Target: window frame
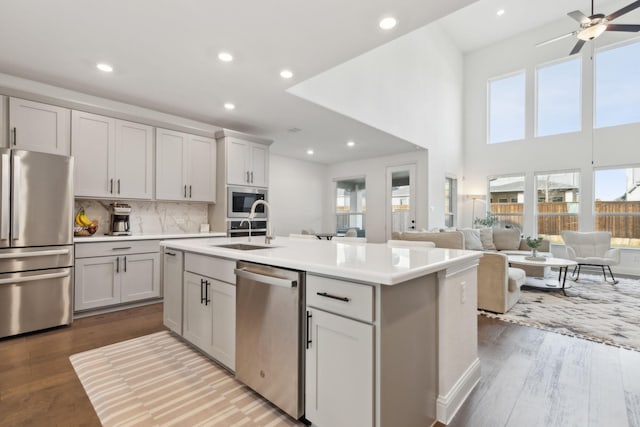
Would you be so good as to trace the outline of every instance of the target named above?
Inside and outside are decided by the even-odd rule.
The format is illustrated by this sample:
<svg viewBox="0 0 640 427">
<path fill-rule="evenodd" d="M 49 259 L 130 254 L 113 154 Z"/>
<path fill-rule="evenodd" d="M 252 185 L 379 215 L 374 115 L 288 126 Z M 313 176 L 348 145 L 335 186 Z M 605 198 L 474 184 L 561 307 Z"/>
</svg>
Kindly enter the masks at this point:
<svg viewBox="0 0 640 427">
<path fill-rule="evenodd" d="M 526 191 L 526 181 L 527 177 L 525 172 L 501 175 L 487 176 L 487 213 L 498 218 L 498 224 L 502 225 L 503 220 L 500 217 L 521 217 L 521 224 L 518 226 L 521 232 L 524 230 L 526 217 L 526 206 L 527 202 Z M 522 178 L 523 187 L 522 192 L 523 196 L 522 209 L 522 213 L 493 213 L 493 203 L 491 199 L 491 181 L 496 179 L 507 178 L 521 178 Z M 505 202 L 494 202 L 497 203 L 510 203 L 510 197 L 498 200 L 508 200 Z"/>
<path fill-rule="evenodd" d="M 527 73 L 526 67 L 518 70 L 494 77 L 488 78 L 486 84 L 486 124 L 486 144 L 490 145 L 514 142 L 518 142 L 526 140 L 527 134 Z M 519 76 L 517 75 L 522 75 L 524 79 L 523 96 L 523 113 L 522 117 L 523 123 L 523 133 L 522 138 L 491 142 L 491 83 L 495 81 L 502 80 L 512 77 Z"/>
<path fill-rule="evenodd" d="M 534 206 L 534 225 L 535 235 L 540 235 L 540 231 L 538 225 L 538 221 L 540 217 L 575 217 L 578 225 L 575 230 L 580 230 L 580 223 L 582 219 L 581 211 L 582 203 L 581 196 L 583 184 L 583 177 L 580 169 L 569 169 L 565 170 L 541 171 L 534 172 L 533 177 L 533 190 L 536 202 Z M 578 184 L 577 201 L 569 202 L 564 201 L 559 203 L 577 203 L 578 205 L 577 213 L 563 212 L 539 212 L 538 207 L 539 203 L 545 203 L 539 201 L 538 192 L 538 176 L 558 175 L 560 174 L 577 174 L 578 180 Z M 563 242 L 560 234 L 555 238 L 546 236 L 557 236 L 544 234 L 543 236 L 555 243 Z M 563 201 L 565 198 L 563 195 Z"/>
<path fill-rule="evenodd" d="M 346 217 L 353 217 L 358 216 L 362 219 L 360 221 L 362 225 L 361 230 L 366 234 L 366 198 L 367 178 L 366 174 L 346 177 L 334 178 L 333 202 L 335 218 L 335 226 L 336 234 L 338 231 L 338 224 L 340 223 L 340 219 Z M 359 210 L 339 212 L 337 203 L 338 193 L 338 183 L 344 181 L 354 181 L 357 180 L 364 180 L 364 186 L 363 190 L 365 191 L 363 209 Z"/>
<path fill-rule="evenodd" d="M 534 114 L 533 132 L 535 138 L 542 138 L 573 133 L 578 133 L 582 131 L 583 127 L 583 97 L 584 85 L 583 64 L 580 56 L 569 56 L 538 64 L 535 65 L 534 74 L 535 79 L 534 96 L 534 106 L 533 104 Z M 579 106 L 578 117 L 578 129 L 576 130 L 566 131 L 542 135 L 539 134 L 539 70 L 543 68 L 557 65 L 564 62 L 568 62 L 571 61 L 576 61 L 579 65 L 579 74 L 580 82 L 578 92 L 578 102 Z"/>
<path fill-rule="evenodd" d="M 449 186 L 449 195 L 448 199 L 450 210 L 444 212 L 444 223 L 445 227 L 455 227 L 457 218 L 457 204 L 458 192 L 457 177 L 451 176 L 445 176 L 445 201 L 447 201 L 446 193 L 446 189 L 447 183 Z"/>
<path fill-rule="evenodd" d="M 599 230 L 597 226 L 598 218 L 601 217 L 630 217 L 628 218 L 636 217 L 640 218 L 640 212 L 616 213 L 600 213 L 596 212 L 596 204 L 597 200 L 595 195 L 596 185 L 596 176 L 598 171 L 609 170 L 639 169 L 640 169 L 640 163 L 630 164 L 614 166 L 610 166 L 593 168 L 593 196 L 591 205 L 593 221 L 593 231 L 610 231 L 612 234 L 612 246 L 635 249 L 640 249 L 640 246 L 628 245 L 617 245 L 615 244 L 617 237 L 609 230 Z M 640 187 L 639 186 L 637 191 L 640 191 Z M 640 240 L 639 236 L 638 240 Z"/>
</svg>

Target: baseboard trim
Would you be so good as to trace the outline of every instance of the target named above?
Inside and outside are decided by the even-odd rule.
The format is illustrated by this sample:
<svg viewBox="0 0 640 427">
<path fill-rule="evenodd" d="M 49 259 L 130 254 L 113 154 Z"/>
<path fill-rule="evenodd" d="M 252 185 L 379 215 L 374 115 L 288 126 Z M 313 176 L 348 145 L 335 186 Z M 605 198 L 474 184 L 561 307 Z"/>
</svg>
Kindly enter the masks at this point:
<svg viewBox="0 0 640 427">
<path fill-rule="evenodd" d="M 436 415 L 438 421 L 446 425 L 451 421 L 461 406 L 474 388 L 478 383 L 480 379 L 480 363 L 477 357 L 446 395 L 439 395 L 437 400 Z"/>
<path fill-rule="evenodd" d="M 91 309 L 83 311 L 74 312 L 73 316 L 74 320 L 77 319 L 108 313 L 134 308 L 155 304 L 162 303 L 164 299 L 160 298 L 156 298 L 154 299 L 146 300 L 139 302 L 135 302 L 127 303 L 116 305 L 100 308 Z"/>
</svg>

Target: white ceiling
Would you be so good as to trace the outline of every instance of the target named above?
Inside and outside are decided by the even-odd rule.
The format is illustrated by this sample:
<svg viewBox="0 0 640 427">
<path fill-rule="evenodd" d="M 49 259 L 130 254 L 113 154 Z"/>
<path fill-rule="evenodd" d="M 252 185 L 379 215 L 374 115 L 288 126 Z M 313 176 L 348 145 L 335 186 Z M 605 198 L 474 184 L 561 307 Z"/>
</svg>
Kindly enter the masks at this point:
<svg viewBox="0 0 640 427">
<path fill-rule="evenodd" d="M 0 72 L 192 119 L 273 139 L 272 151 L 288 156 L 327 163 L 406 152 L 415 148 L 410 143 L 286 93 L 286 89 L 352 58 L 470 4 L 467 8 L 441 21 L 462 51 L 469 51 L 522 31 L 562 18 L 569 10 L 580 9 L 586 12 L 590 6 L 587 0 L 481 0 L 473 4 L 473 0 L 327 0 L 315 3 L 297 0 L 111 0 L 0 0 Z M 398 27 L 388 32 L 379 30 L 378 19 L 393 14 L 398 20 Z M 108 76 L 96 70 L 95 64 L 100 61 L 112 63 L 116 70 Z M 236 59 L 230 63 L 221 63 L 216 56 L 222 49 L 231 52 Z M 278 74 L 282 68 L 290 68 L 296 74 L 292 80 L 282 80 Z M 235 103 L 236 109 L 230 112 L 222 108 L 225 102 Z M 352 150 L 345 146 L 350 138 L 358 143 Z M 498 20 L 495 14 L 499 7 L 507 12 Z M 314 157 L 306 155 L 307 148 L 314 148 Z M 568 32 L 574 24 L 567 18 Z M 300 132 L 288 132 L 297 127 Z"/>
</svg>

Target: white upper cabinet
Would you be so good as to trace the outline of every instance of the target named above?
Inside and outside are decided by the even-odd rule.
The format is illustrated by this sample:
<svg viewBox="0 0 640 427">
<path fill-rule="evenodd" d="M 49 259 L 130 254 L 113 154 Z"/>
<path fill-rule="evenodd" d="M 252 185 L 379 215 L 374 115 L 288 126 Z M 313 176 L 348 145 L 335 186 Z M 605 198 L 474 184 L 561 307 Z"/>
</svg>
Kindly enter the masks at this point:
<svg viewBox="0 0 640 427">
<path fill-rule="evenodd" d="M 153 195 L 153 127 L 78 111 L 73 111 L 72 118 L 72 154 L 75 158 L 75 196 L 133 199 L 151 199 Z"/>
<path fill-rule="evenodd" d="M 226 175 L 226 184 L 233 185 L 263 187 L 268 187 L 269 161 L 269 145 L 272 141 L 260 138 L 254 136 L 231 131 L 225 129 L 216 133 L 216 137 L 220 144 L 224 144 Z"/>
<path fill-rule="evenodd" d="M 181 200 L 203 202 L 215 202 L 216 158 L 215 139 L 159 128 L 156 131 L 156 199 L 163 200 Z"/>
<path fill-rule="evenodd" d="M 8 134 L 7 123 L 7 114 L 6 114 L 8 107 L 7 101 L 7 97 L 0 95 L 0 148 L 8 148 L 8 142 L 7 138 Z"/>
<path fill-rule="evenodd" d="M 70 152 L 70 110 L 64 108 L 16 98 L 9 98 L 9 116 L 10 146 L 14 148 L 68 156 Z"/>
</svg>

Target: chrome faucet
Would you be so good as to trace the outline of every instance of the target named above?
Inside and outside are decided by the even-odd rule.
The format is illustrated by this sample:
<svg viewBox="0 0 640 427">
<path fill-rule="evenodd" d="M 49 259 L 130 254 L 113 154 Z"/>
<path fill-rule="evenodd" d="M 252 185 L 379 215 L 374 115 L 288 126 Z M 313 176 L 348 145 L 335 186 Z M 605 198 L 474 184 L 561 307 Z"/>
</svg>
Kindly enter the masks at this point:
<svg viewBox="0 0 640 427">
<path fill-rule="evenodd" d="M 246 221 L 248 224 L 249 231 L 248 238 L 248 242 L 251 242 L 251 235 L 252 229 L 251 231 L 252 223 L 252 222 L 250 218 L 244 218 L 240 223 L 240 228 L 242 228 L 242 224 Z"/>
<path fill-rule="evenodd" d="M 267 224 L 266 229 L 265 240 L 265 244 L 270 244 L 272 239 L 276 238 L 272 235 L 271 224 L 269 218 L 269 212 L 270 210 L 269 205 L 266 201 L 259 199 L 252 204 L 249 216 L 249 220 L 253 220 L 255 214 L 255 210 L 257 206 L 261 204 L 265 205 L 266 211 L 266 222 Z"/>
</svg>

